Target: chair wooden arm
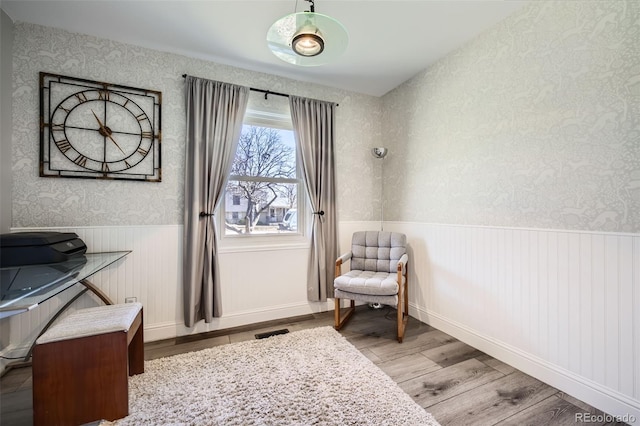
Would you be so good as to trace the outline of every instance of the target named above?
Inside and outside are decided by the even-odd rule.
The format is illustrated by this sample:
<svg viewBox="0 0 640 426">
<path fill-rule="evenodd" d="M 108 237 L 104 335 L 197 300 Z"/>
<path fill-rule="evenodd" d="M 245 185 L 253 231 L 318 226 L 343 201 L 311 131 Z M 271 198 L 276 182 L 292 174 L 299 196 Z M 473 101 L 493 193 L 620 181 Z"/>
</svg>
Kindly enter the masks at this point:
<svg viewBox="0 0 640 426">
<path fill-rule="evenodd" d="M 335 276 L 336 278 L 342 274 L 341 269 L 342 264 L 348 260 L 352 258 L 352 252 L 347 252 L 336 259 L 335 268 Z"/>
<path fill-rule="evenodd" d="M 408 262 L 408 257 L 405 253 L 397 263 L 397 281 L 399 288 L 398 296 L 399 298 L 403 297 L 404 290 L 405 286 L 403 286 L 403 276 L 406 286 L 407 276 L 407 271 L 406 266 Z"/>
<path fill-rule="evenodd" d="M 407 322 L 409 318 L 408 303 L 408 270 L 407 272 L 408 255 L 404 254 L 399 260 L 397 264 L 397 271 L 398 295 L 397 318 L 398 328 L 397 332 L 398 338 L 398 342 L 402 343 Z M 403 282 L 403 276 L 404 278 L 404 285 Z"/>
<path fill-rule="evenodd" d="M 398 261 L 397 265 L 399 272 L 401 267 L 402 269 L 402 273 L 405 274 L 406 274 L 406 266 L 408 262 L 408 255 L 405 253 Z"/>
</svg>

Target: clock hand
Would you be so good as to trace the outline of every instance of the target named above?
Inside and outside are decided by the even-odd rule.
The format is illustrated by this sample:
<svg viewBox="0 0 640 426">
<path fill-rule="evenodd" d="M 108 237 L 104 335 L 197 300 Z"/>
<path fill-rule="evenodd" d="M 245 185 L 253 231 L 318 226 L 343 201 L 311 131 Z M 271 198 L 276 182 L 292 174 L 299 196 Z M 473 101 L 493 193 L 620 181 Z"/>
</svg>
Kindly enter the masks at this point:
<svg viewBox="0 0 640 426">
<path fill-rule="evenodd" d="M 93 110 L 91 110 L 100 127 L 99 132 L 102 136 L 105 136 L 109 138 L 124 155 L 125 153 L 115 140 L 113 139 L 112 135 L 112 131 L 108 127 L 104 126 L 96 114 Z"/>
<path fill-rule="evenodd" d="M 92 109 L 91 111 L 93 114 L 99 125 L 101 130 L 105 127 L 100 120 L 96 114 Z"/>
<path fill-rule="evenodd" d="M 110 133 L 108 136 L 110 140 L 114 143 L 123 154 L 125 154 L 125 153 L 115 140 L 113 138 Z"/>
</svg>

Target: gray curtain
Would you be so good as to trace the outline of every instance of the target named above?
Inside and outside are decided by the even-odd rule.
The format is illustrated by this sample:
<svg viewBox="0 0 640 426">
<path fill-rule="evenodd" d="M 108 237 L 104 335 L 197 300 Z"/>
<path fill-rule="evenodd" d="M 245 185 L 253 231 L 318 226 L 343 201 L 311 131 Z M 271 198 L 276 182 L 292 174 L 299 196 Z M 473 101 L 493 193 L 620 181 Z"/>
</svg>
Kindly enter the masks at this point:
<svg viewBox="0 0 640 426">
<path fill-rule="evenodd" d="M 306 187 L 313 211 L 311 237 L 311 251 L 309 260 L 307 292 L 309 301 L 326 301 L 328 296 L 333 297 L 334 266 L 337 255 L 337 227 L 336 218 L 334 156 L 335 124 L 335 104 L 327 102 L 293 96 L 290 96 L 290 104 L 294 133 L 300 147 L 302 168 Z"/>
<path fill-rule="evenodd" d="M 191 327 L 201 319 L 211 323 L 213 318 L 221 315 L 220 291 L 217 262 L 217 238 L 213 214 L 223 194 L 241 132 L 243 120 L 248 100 L 249 88 L 194 77 L 186 76 L 186 145 L 184 230 L 183 253 L 183 285 L 185 325 Z"/>
</svg>

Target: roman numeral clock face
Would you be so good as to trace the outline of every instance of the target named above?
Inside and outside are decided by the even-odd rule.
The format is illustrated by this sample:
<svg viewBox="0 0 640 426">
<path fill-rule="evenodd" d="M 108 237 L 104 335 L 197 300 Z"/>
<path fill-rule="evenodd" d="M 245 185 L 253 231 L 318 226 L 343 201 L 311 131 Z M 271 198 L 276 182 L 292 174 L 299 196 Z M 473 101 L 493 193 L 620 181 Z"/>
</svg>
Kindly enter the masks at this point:
<svg viewBox="0 0 640 426">
<path fill-rule="evenodd" d="M 160 123 L 161 92 L 140 89 L 45 73 L 40 73 L 41 148 L 40 155 L 40 177 L 70 177 L 161 181 Z"/>
</svg>

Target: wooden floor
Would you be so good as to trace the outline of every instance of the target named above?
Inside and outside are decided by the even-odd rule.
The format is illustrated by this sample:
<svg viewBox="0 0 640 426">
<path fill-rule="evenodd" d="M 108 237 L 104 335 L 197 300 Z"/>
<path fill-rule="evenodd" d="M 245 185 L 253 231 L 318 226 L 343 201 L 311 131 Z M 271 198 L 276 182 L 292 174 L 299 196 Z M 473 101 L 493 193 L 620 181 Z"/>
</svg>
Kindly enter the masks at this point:
<svg viewBox="0 0 640 426">
<path fill-rule="evenodd" d="M 367 306 L 360 306 L 351 321 L 341 332 L 348 340 L 399 384 L 415 401 L 433 415 L 443 425 L 574 425 L 581 422 L 575 420 L 585 413 L 602 414 L 598 410 L 535 379 L 477 350 L 438 330 L 411 318 L 402 345 L 395 340 L 395 310 L 391 308 L 372 309 Z M 333 324 L 333 311 L 256 325 L 145 344 L 145 359 L 152 359 L 255 338 L 256 334 L 285 328 L 292 331 Z M 31 368 L 11 369 L 0 381 L 1 393 L 0 424 L 15 426 L 32 425 Z M 588 423 L 592 425 L 611 424 L 616 423 Z"/>
</svg>

